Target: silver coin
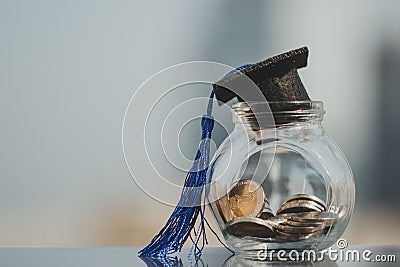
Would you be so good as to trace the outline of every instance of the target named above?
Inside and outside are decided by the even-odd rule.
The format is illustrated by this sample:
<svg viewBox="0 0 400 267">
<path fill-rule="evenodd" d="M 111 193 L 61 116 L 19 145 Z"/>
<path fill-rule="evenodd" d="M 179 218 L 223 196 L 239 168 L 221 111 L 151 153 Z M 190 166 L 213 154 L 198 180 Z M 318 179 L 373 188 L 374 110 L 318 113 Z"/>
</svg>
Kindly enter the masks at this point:
<svg viewBox="0 0 400 267">
<path fill-rule="evenodd" d="M 258 217 L 259 218 L 265 220 L 269 219 L 275 216 L 274 215 L 272 212 L 267 211 L 263 211 Z"/>
<path fill-rule="evenodd" d="M 307 239 L 313 237 L 319 237 L 324 234 L 326 234 L 325 229 L 324 227 L 323 229 L 322 229 L 318 231 L 313 232 L 305 236 L 307 236 Z"/>
<path fill-rule="evenodd" d="M 274 216 L 271 209 L 267 208 L 264 208 L 262 212 L 263 213 L 269 213 L 273 215 Z"/>
<path fill-rule="evenodd" d="M 322 222 L 324 226 L 324 227 L 329 228 L 333 227 L 337 222 L 339 220 L 324 220 L 326 221 L 322 221 Z"/>
<path fill-rule="evenodd" d="M 300 214 L 302 213 L 297 213 L 298 212 L 294 213 L 285 213 L 274 216 L 274 217 L 281 218 L 286 218 L 286 219 L 290 218 L 299 214 Z"/>
<path fill-rule="evenodd" d="M 293 242 L 305 240 L 316 237 L 319 237 L 324 234 L 324 229 L 321 230 L 306 234 L 297 234 L 285 233 L 278 230 L 276 233 L 277 233 L 277 236 L 274 238 L 278 241 L 285 242 Z"/>
<path fill-rule="evenodd" d="M 246 236 L 266 238 L 272 237 L 276 235 L 274 226 L 267 221 L 259 218 L 249 217 L 237 217 L 239 218 L 234 218 L 231 222 L 226 225 L 225 231 L 229 234 L 238 237 L 242 237 Z"/>
<path fill-rule="evenodd" d="M 269 202 L 267 198 L 265 198 L 264 201 L 264 207 L 262 213 L 256 217 L 263 219 L 264 220 L 270 219 L 268 218 L 274 217 L 274 214 L 273 214 L 271 209 L 270 206 Z"/>
<path fill-rule="evenodd" d="M 310 200 L 300 199 L 302 200 L 293 200 L 282 205 L 281 204 L 281 208 L 284 207 L 290 206 L 294 206 L 296 205 L 300 206 L 304 204 L 314 205 L 314 206 L 318 207 L 318 209 L 322 211 L 326 211 L 326 207 L 314 201 Z"/>
<path fill-rule="evenodd" d="M 319 221 L 324 223 L 325 224 L 333 223 L 337 221 L 338 217 L 338 215 L 334 213 L 330 212 L 311 212 L 307 213 L 304 213 L 296 215 L 291 217 L 291 220 L 299 222 L 314 222 Z"/>
<path fill-rule="evenodd" d="M 265 209 L 261 212 L 264 213 L 269 213 L 273 214 L 271 210 L 272 209 Z"/>
<path fill-rule="evenodd" d="M 278 241 L 290 242 L 299 241 L 300 239 L 300 235 L 281 232 L 282 231 L 276 231 L 277 235 L 273 238 Z"/>
<path fill-rule="evenodd" d="M 311 226 L 303 227 L 305 226 L 299 227 L 301 226 L 293 226 L 286 224 L 280 224 L 276 226 L 279 232 L 295 234 L 307 234 L 315 232 L 323 229 L 324 227 L 323 225 L 315 226 Z"/>
<path fill-rule="evenodd" d="M 276 215 L 268 220 L 276 223 L 286 222 L 289 219 L 297 214 L 298 213 L 281 213 L 283 214 Z"/>
<path fill-rule="evenodd" d="M 320 205 L 314 202 L 305 200 L 298 200 L 296 201 L 292 201 L 285 204 L 281 206 L 277 212 L 277 214 L 288 213 L 299 213 L 304 212 L 317 211 L 322 212 L 324 208 Z"/>
<path fill-rule="evenodd" d="M 297 238 L 304 237 L 302 238 L 314 236 L 319 236 L 324 233 L 325 229 L 326 228 L 323 228 L 316 231 L 308 233 L 294 233 L 284 232 L 278 229 L 276 231 L 276 235 L 288 238 L 292 237 L 293 238 Z"/>
<path fill-rule="evenodd" d="M 268 212 L 272 213 L 272 211 L 269 205 L 267 205 L 269 206 L 265 205 L 263 211 L 264 212 Z"/>
<path fill-rule="evenodd" d="M 286 223 L 289 217 L 284 217 L 286 216 L 277 215 L 279 216 L 275 216 L 268 219 L 267 221 L 275 227 L 279 224 Z M 283 214 L 281 215 L 285 215 L 287 214 Z"/>
<path fill-rule="evenodd" d="M 323 207 L 325 212 L 327 209 L 327 207 L 325 202 L 319 198 L 313 195 L 307 194 L 297 194 L 290 196 L 284 200 L 281 206 L 285 204 L 294 200 L 310 200 L 317 203 Z"/>
<path fill-rule="evenodd" d="M 300 222 L 294 221 L 290 219 L 288 219 L 286 223 L 287 224 L 291 226 L 300 227 L 308 227 L 321 226 L 321 225 L 325 226 L 325 224 L 324 223 L 319 221 L 309 222 Z"/>
</svg>

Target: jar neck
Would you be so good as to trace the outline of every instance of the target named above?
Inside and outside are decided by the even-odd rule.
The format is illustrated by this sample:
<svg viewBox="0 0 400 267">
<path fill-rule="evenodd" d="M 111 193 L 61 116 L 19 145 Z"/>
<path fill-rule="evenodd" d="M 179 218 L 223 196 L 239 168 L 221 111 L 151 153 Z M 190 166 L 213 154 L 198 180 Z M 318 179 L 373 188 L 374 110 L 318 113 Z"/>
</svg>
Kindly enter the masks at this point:
<svg viewBox="0 0 400 267">
<path fill-rule="evenodd" d="M 325 111 L 323 108 L 323 103 L 320 101 L 288 101 L 286 102 L 249 102 L 251 103 L 243 102 L 236 103 L 232 106 L 233 114 L 233 121 L 235 124 L 239 124 L 250 130 L 257 131 L 267 129 L 276 128 L 276 129 L 299 126 L 305 123 L 309 125 L 312 124 L 318 127 L 320 127 Z"/>
</svg>

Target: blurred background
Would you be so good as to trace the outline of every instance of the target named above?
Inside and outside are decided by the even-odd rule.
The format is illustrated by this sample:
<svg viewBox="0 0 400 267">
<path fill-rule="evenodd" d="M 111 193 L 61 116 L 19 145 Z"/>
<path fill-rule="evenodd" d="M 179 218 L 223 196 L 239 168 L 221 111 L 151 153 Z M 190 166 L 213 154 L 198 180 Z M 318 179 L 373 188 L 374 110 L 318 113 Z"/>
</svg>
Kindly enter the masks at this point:
<svg viewBox="0 0 400 267">
<path fill-rule="evenodd" d="M 310 49 L 309 66 L 299 72 L 312 100 L 323 100 L 327 111 L 323 124 L 327 132 L 341 147 L 349 159 L 356 179 L 357 196 L 355 212 L 344 236 L 350 244 L 399 244 L 400 200 L 400 181 L 397 158 L 400 147 L 400 131 L 398 102 L 400 98 L 400 1 L 389 1 L 255 1 L 248 2 L 235 0 L 209 1 L 76 1 L 22 1 L 0 0 L 0 139 L 0 246 L 144 246 L 164 224 L 174 208 L 156 201 L 143 192 L 130 176 L 123 157 L 121 140 L 122 124 L 125 110 L 132 95 L 147 78 L 168 66 L 192 60 L 210 60 L 234 66 L 257 61 L 305 45 Z M 183 146 L 195 149 L 200 140 L 188 137 Z M 182 90 L 181 99 L 190 99 L 194 92 Z M 137 154 L 136 165 L 141 165 L 146 155 Z M 207 96 L 210 90 L 195 94 Z M 137 129 L 138 136 L 143 135 L 143 129 Z M 218 242 L 210 235 L 213 246 Z"/>
</svg>

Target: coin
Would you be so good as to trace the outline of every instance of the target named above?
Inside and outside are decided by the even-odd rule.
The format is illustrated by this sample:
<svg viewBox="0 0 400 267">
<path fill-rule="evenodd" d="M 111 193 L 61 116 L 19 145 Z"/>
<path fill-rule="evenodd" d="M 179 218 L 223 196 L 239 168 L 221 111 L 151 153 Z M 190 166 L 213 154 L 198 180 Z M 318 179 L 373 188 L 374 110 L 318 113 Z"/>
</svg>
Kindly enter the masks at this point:
<svg viewBox="0 0 400 267">
<path fill-rule="evenodd" d="M 221 217 L 224 223 L 231 221 L 233 217 L 233 215 L 230 209 L 229 204 L 227 193 L 221 197 L 217 199 L 213 202 L 211 202 L 211 206 L 213 209 L 214 210 L 218 212 L 218 213 Z M 212 184 L 212 189 L 214 194 L 217 195 L 217 188 L 215 183 Z"/>
<path fill-rule="evenodd" d="M 324 225 L 323 222 L 318 221 L 312 222 L 300 222 L 294 221 L 290 219 L 288 219 L 285 223 L 291 226 L 300 227 L 313 227 L 317 226 Z"/>
<path fill-rule="evenodd" d="M 281 206 L 291 201 L 296 200 L 309 200 L 319 204 L 320 205 L 324 208 L 324 212 L 327 208 L 326 204 L 324 201 L 317 197 L 313 195 L 307 194 L 296 194 L 291 196 L 290 196 L 284 200 Z"/>
<path fill-rule="evenodd" d="M 238 237 L 242 237 L 246 236 L 266 238 L 275 236 L 274 228 L 271 224 L 264 220 L 258 218 L 250 217 L 239 217 L 234 219 L 226 225 L 225 231 L 229 234 Z"/>
<path fill-rule="evenodd" d="M 227 195 L 225 195 L 215 201 L 214 203 L 217 209 L 219 214 L 220 214 L 222 219 L 225 223 L 231 221 L 233 217 L 232 213 L 229 207 L 229 204 Z"/>
<path fill-rule="evenodd" d="M 274 216 L 274 214 L 273 214 L 271 209 L 270 206 L 269 202 L 267 198 L 265 198 L 264 201 L 264 207 L 262 213 L 257 217 L 262 219 L 265 220 L 266 220 Z"/>
<path fill-rule="evenodd" d="M 275 238 L 277 241 L 286 242 L 293 242 L 305 240 L 309 239 L 313 237 L 318 237 L 325 233 L 323 228 L 322 230 L 321 230 L 306 234 L 300 234 L 286 233 L 278 231 L 276 232 L 277 234 Z"/>
<path fill-rule="evenodd" d="M 314 211 L 323 211 L 324 209 L 322 206 L 314 202 L 307 200 L 294 200 L 296 201 L 291 201 L 286 203 L 280 207 L 277 213 L 278 214 L 295 212 L 296 213 Z"/>
<path fill-rule="evenodd" d="M 306 205 L 313 205 L 317 207 L 321 211 L 325 211 L 326 209 L 325 207 L 318 203 L 313 201 L 314 200 L 307 200 L 301 199 L 299 200 L 293 200 L 284 204 L 281 205 L 281 208 L 292 206 L 301 206 L 305 204 Z"/>
<path fill-rule="evenodd" d="M 258 183 L 253 180 L 244 179 L 237 182 L 231 189 L 228 194 L 229 205 L 232 212 L 234 216 L 239 217 L 244 217 L 248 216 L 255 217 L 259 215 L 262 211 L 264 207 L 264 192 L 262 188 Z"/>
<path fill-rule="evenodd" d="M 307 213 L 301 213 L 296 215 L 291 218 L 293 221 L 302 222 L 314 222 L 319 221 L 324 223 L 325 224 L 333 223 L 337 221 L 338 217 L 338 215 L 334 213 L 330 212 L 311 212 Z"/>
<path fill-rule="evenodd" d="M 278 224 L 285 223 L 286 223 L 288 219 L 288 217 L 282 216 L 280 215 L 285 215 L 287 214 L 283 214 L 276 216 L 269 218 L 268 217 L 268 222 L 272 224 L 275 228 Z"/>
<path fill-rule="evenodd" d="M 288 219 L 298 214 L 299 213 L 281 213 L 283 214 L 279 214 L 275 216 L 273 217 L 275 218 L 283 218 Z"/>
<path fill-rule="evenodd" d="M 287 233 L 300 234 L 307 234 L 318 231 L 323 229 L 324 227 L 322 224 L 318 226 L 293 226 L 286 224 L 280 224 L 276 226 L 279 232 Z"/>
<path fill-rule="evenodd" d="M 273 214 L 272 212 L 264 211 L 257 217 L 264 220 L 265 220 L 269 219 L 275 216 Z"/>
</svg>

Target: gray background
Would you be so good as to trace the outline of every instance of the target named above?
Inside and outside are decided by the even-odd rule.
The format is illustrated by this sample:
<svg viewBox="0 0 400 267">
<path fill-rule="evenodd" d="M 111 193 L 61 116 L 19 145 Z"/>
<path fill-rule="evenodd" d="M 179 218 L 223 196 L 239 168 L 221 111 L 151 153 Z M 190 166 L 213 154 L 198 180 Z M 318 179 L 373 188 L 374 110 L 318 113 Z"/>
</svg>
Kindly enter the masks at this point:
<svg viewBox="0 0 400 267">
<path fill-rule="evenodd" d="M 121 141 L 122 121 L 128 101 L 139 85 L 153 74 L 171 65 L 192 60 L 211 60 L 234 66 L 256 61 L 306 44 L 311 51 L 308 68 L 300 72 L 311 97 L 316 100 L 323 100 L 327 111 L 323 126 L 348 156 L 355 175 L 358 190 L 356 212 L 345 235 L 349 243 L 398 244 L 400 235 L 398 231 L 400 197 L 397 152 L 400 147 L 398 114 L 400 60 L 399 3 L 395 1 L 274 1 L 203 1 L 199 3 L 192 1 L 10 1 L 0 0 L 0 156 L 0 246 L 133 245 L 142 246 L 158 231 L 173 209 L 155 201 L 141 191 L 131 178 L 124 162 Z M 186 147 L 195 147 L 199 140 L 187 139 Z M 137 154 L 137 165 L 146 159 L 144 155 Z M 190 90 L 181 92 L 190 99 Z M 142 135 L 142 129 L 138 129 L 138 136 Z"/>
</svg>

